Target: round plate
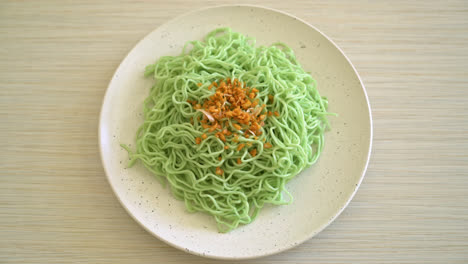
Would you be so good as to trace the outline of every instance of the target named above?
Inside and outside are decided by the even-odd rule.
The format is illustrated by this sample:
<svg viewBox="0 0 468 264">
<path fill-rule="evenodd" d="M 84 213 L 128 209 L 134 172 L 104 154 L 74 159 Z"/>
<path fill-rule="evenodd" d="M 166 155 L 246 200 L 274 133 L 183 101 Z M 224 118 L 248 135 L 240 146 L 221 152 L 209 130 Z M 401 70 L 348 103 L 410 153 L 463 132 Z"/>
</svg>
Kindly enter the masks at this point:
<svg viewBox="0 0 468 264">
<path fill-rule="evenodd" d="M 172 20 L 152 32 L 136 45 L 123 61 L 113 76 L 106 93 L 101 111 L 99 136 L 102 162 L 110 184 L 123 206 L 134 219 L 153 235 L 173 246 L 191 253 L 212 258 L 233 259 L 253 258 L 278 253 L 306 241 L 330 224 L 350 202 L 364 176 L 370 154 L 372 134 L 370 108 L 364 87 L 354 67 L 339 48 L 328 38 L 314 27 L 295 17 L 276 10 L 252 6 L 220 6 L 195 11 Z M 183 202 L 175 199 L 171 194 L 169 188 L 165 188 L 140 164 L 127 169 L 128 153 L 120 147 L 119 143 L 134 144 L 136 130 L 142 122 L 142 103 L 154 81 L 143 76 L 145 66 L 154 62 L 163 55 L 178 55 L 187 40 L 200 40 L 213 29 L 227 26 L 236 31 L 255 38 L 259 46 L 281 41 L 293 48 L 300 63 L 317 80 L 319 93 L 329 98 L 329 111 L 337 113 L 339 117 L 330 117 L 332 129 L 326 133 L 324 151 L 318 162 L 298 175 L 286 185 L 295 199 L 291 205 L 265 207 L 254 222 L 226 234 L 218 233 L 214 220 L 211 216 L 201 213 L 187 213 Z"/>
</svg>

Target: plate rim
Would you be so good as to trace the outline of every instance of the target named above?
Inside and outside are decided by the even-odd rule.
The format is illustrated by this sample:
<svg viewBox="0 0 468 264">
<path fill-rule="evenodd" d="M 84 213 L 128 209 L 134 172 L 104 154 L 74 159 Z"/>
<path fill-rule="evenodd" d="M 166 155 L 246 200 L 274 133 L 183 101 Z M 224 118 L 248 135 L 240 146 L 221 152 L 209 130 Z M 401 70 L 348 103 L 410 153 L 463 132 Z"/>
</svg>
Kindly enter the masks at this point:
<svg viewBox="0 0 468 264">
<path fill-rule="evenodd" d="M 373 136 L 373 123 L 371 107 L 366 88 L 355 66 L 344 52 L 333 40 L 320 30 L 308 22 L 294 15 L 287 12 L 266 6 L 250 4 L 223 4 L 219 5 L 207 6 L 183 13 L 162 23 L 148 33 L 141 39 L 129 50 L 116 68 L 108 84 L 102 100 L 98 124 L 98 138 L 99 152 L 101 161 L 107 181 L 120 204 L 125 210 L 129 216 L 149 233 L 161 241 L 179 250 L 198 256 L 212 259 L 225 260 L 243 260 L 254 259 L 278 254 L 293 248 L 309 240 L 321 232 L 337 219 L 348 206 L 356 194 L 366 174 L 370 160 L 372 150 Z M 358 182 L 354 190 L 351 194 L 348 199 L 332 218 L 331 218 L 318 229 L 296 243 L 287 245 L 277 250 L 256 255 L 233 257 L 229 257 L 212 254 L 201 253 L 191 250 L 189 251 L 177 244 L 170 242 L 148 228 L 134 215 L 121 199 L 115 187 L 110 178 L 109 170 L 104 162 L 103 143 L 103 126 L 104 106 L 106 101 L 109 101 L 110 94 L 109 89 L 115 80 L 117 72 L 128 57 L 134 50 L 138 46 L 162 26 L 195 13 L 210 9 L 222 8 L 223 7 L 249 7 L 262 9 L 275 12 L 295 19 L 313 29 L 319 33 L 324 37 L 342 54 L 353 70 L 358 79 L 365 98 L 369 114 L 369 147 L 367 151 L 367 155 L 365 164 Z"/>
</svg>

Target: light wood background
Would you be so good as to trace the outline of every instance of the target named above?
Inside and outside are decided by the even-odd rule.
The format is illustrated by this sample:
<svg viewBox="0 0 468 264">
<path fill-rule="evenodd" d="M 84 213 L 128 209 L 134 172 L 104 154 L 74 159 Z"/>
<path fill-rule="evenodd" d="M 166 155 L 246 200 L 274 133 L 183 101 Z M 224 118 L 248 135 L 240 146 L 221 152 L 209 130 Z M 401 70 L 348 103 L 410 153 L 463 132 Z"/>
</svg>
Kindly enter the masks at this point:
<svg viewBox="0 0 468 264">
<path fill-rule="evenodd" d="M 228 1 L 115 1 L 0 1 L 0 263 L 236 263 L 204 259 L 172 248 L 145 232 L 122 208 L 107 183 L 100 161 L 97 142 L 98 118 L 102 99 L 111 76 L 128 51 L 145 35 L 169 19 L 196 8 L 232 2 Z M 373 111 L 375 133 L 372 158 L 365 180 L 351 204 L 333 224 L 313 239 L 285 253 L 244 263 L 468 263 L 468 1 L 243 1 L 234 3 L 254 3 L 280 9 L 298 16 L 316 26 L 329 36 L 345 51 L 360 73 L 366 86 Z"/>
</svg>

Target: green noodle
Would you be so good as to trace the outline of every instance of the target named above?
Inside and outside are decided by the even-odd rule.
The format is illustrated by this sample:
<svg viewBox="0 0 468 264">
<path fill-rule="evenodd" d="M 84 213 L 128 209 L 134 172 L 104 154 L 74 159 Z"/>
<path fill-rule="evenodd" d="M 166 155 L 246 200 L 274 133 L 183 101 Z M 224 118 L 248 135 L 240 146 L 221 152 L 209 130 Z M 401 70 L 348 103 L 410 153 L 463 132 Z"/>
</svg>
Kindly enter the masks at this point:
<svg viewBox="0 0 468 264">
<path fill-rule="evenodd" d="M 285 184 L 305 168 L 316 162 L 323 148 L 324 132 L 329 123 L 326 118 L 328 101 L 317 92 L 315 80 L 302 69 L 291 49 L 283 43 L 276 43 L 268 47 L 255 47 L 255 39 L 233 32 L 228 28 L 219 28 L 209 33 L 204 40 L 188 42 L 179 56 L 165 56 L 146 68 L 145 75 L 153 77 L 156 81 L 144 103 L 144 122 L 138 130 L 136 137 L 136 150 L 132 151 L 127 146 L 122 145 L 129 153 L 131 167 L 138 160 L 164 183 L 166 179 L 175 197 L 184 201 L 189 212 L 205 212 L 215 217 L 220 232 L 228 232 L 242 224 L 251 223 L 265 204 L 290 204 L 293 196 L 285 189 Z M 266 104 L 267 111 L 278 111 L 279 117 L 268 117 L 262 129 L 263 134 L 257 139 L 240 136 L 238 143 L 229 140 L 225 143 L 203 128 L 198 118 L 203 118 L 203 113 L 194 110 L 188 100 L 204 101 L 215 92 L 207 88 L 211 83 L 228 77 L 238 79 L 259 90 L 260 104 Z M 253 157 L 246 148 L 236 151 L 238 144 L 248 142 L 258 149 L 258 154 Z M 195 144 L 195 139 L 205 133 L 209 136 L 199 144 Z M 222 176 L 215 174 L 215 167 L 221 167 L 224 172 Z M 274 147 L 264 149 L 264 142 L 270 142 Z M 274 102 L 268 101 L 268 95 L 274 95 Z M 238 157 L 243 161 L 240 165 L 236 162 Z M 229 146 L 228 151 L 223 148 L 225 144 Z"/>
</svg>

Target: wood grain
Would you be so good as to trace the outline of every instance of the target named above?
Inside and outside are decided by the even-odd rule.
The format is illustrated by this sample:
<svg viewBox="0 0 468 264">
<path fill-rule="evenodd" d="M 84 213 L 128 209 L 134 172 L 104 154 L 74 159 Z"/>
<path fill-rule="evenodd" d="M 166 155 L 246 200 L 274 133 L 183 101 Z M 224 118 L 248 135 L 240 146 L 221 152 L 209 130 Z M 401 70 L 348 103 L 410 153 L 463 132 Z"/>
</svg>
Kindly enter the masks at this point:
<svg viewBox="0 0 468 264">
<path fill-rule="evenodd" d="M 169 19 L 199 7 L 230 3 L 230 1 L 164 1 L 0 1 L 0 263 L 236 263 L 204 259 L 176 250 L 153 237 L 134 222 L 119 204 L 106 181 L 99 157 L 97 142 L 98 116 L 102 99 L 112 74 L 127 52 L 146 34 Z M 243 263 L 467 263 L 468 255 L 468 2 L 464 1 L 269 1 L 238 1 L 234 2 L 260 4 L 289 12 L 313 24 L 335 40 L 357 67 L 367 88 L 373 111 L 375 133 L 373 153 L 367 175 L 356 197 L 342 215 L 327 229 L 301 246 L 281 254 Z"/>
</svg>

